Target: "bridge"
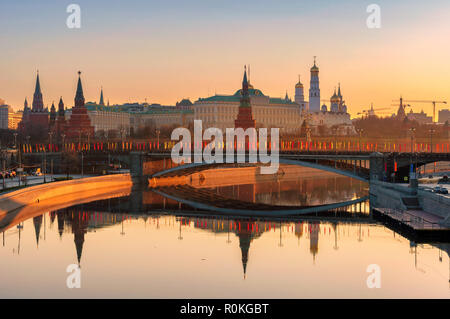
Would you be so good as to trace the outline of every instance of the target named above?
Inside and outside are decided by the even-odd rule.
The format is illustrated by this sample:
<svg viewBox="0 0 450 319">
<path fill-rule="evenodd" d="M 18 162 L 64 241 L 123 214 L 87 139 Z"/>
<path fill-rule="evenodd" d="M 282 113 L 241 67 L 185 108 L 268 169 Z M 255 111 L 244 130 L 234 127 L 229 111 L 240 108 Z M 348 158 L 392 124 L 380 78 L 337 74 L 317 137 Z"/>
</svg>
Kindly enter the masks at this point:
<svg viewBox="0 0 450 319">
<path fill-rule="evenodd" d="M 326 171 L 366 181 L 373 180 L 393 182 L 403 182 L 411 170 L 411 165 L 415 170 L 427 164 L 443 161 L 450 161 L 449 144 L 437 144 L 434 148 L 424 144 L 409 144 L 382 143 L 331 142 L 281 141 L 278 147 L 280 164 L 298 165 Z M 136 182 L 145 183 L 149 178 L 167 176 L 177 176 L 207 169 L 217 166 L 224 166 L 228 165 L 224 154 L 221 163 L 194 162 L 194 156 L 190 156 L 190 163 L 176 164 L 171 160 L 171 150 L 176 141 L 154 141 L 140 142 L 132 141 L 81 143 L 22 145 L 19 148 L 22 158 L 35 158 L 35 162 L 45 161 L 48 165 L 52 159 L 61 162 L 66 153 L 80 157 L 85 160 L 94 160 L 98 163 L 118 162 L 129 168 L 132 176 Z M 182 146 L 190 150 L 194 150 L 194 143 Z M 201 152 L 208 147 L 207 142 L 200 145 Z M 244 161 L 248 162 L 248 153 Z M 239 162 L 235 154 L 235 163 Z M 268 152 L 272 151 L 270 143 Z"/>
</svg>

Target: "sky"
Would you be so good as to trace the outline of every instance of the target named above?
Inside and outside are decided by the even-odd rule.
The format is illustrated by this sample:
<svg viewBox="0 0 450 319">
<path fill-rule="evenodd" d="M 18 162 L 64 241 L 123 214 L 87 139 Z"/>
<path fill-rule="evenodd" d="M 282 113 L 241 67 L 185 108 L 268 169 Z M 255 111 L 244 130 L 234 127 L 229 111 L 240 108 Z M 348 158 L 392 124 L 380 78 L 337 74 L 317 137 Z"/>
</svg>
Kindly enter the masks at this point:
<svg viewBox="0 0 450 319">
<path fill-rule="evenodd" d="M 314 1 L 296 0 L 149 0 L 70 1 L 30 0 L 12 1 L 0 0 L 0 97 L 17 110 L 22 108 L 26 96 L 31 103 L 37 69 L 40 75 L 44 104 L 49 106 L 62 96 L 67 106 L 72 106 L 76 88 L 77 72 L 81 70 L 86 101 L 98 101 L 101 87 L 104 91 L 105 100 L 111 103 L 144 102 L 172 105 L 183 98 L 197 99 L 215 94 L 232 94 L 241 86 L 244 64 L 251 65 L 251 83 L 267 95 L 278 97 L 288 94 L 293 98 L 295 85 L 300 74 L 307 97 L 310 77 L 309 72 L 315 55 L 320 69 L 321 98 L 329 100 L 339 82 L 349 111 L 353 117 L 373 103 L 375 108 L 391 108 L 394 112 L 393 100 L 401 97 L 413 100 L 445 100 L 450 98 L 450 23 L 448 19 L 450 4 L 448 0 L 417 1 L 413 0 L 369 0 Z M 81 29 L 69 29 L 66 24 L 67 5 L 77 3 L 81 9 Z M 367 6 L 374 3 L 381 7 L 381 29 L 368 29 L 366 22 L 368 17 Z M 432 104 L 413 104 L 413 110 L 431 113 Z"/>
</svg>

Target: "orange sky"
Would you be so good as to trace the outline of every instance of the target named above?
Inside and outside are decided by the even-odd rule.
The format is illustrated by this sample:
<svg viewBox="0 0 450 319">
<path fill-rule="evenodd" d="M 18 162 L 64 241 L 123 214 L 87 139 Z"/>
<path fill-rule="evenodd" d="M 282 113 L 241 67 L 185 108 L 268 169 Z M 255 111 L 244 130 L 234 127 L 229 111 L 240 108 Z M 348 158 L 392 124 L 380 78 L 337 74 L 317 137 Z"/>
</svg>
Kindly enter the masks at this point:
<svg viewBox="0 0 450 319">
<path fill-rule="evenodd" d="M 351 1 L 319 7 L 305 7 L 303 11 L 289 13 L 289 5 L 274 7 L 272 15 L 268 10 L 254 13 L 230 15 L 228 11 L 218 13 L 211 8 L 199 13 L 170 11 L 161 5 L 153 17 L 140 13 L 137 5 L 129 10 L 119 7 L 113 7 L 109 17 L 97 8 L 91 8 L 82 1 L 83 24 L 80 30 L 69 30 L 65 26 L 66 11 L 48 11 L 45 22 L 41 23 L 38 16 L 16 21 L 13 17 L 20 12 L 26 17 L 26 9 L 10 8 L 8 24 L 12 33 L 4 34 L 0 40 L 8 45 L 3 48 L 0 63 L 0 97 L 17 109 L 22 108 L 25 96 L 30 102 L 34 88 L 36 68 L 40 70 L 44 103 L 49 106 L 62 95 L 67 107 L 72 105 L 75 90 L 77 71 L 82 70 L 86 101 L 98 101 L 101 85 L 104 89 L 105 99 L 113 103 L 144 101 L 171 105 L 183 98 L 194 100 L 217 93 L 232 94 L 240 87 L 244 64 L 251 64 L 251 83 L 269 96 L 294 96 L 294 86 L 300 73 L 305 87 L 306 95 L 309 88 L 309 71 L 314 55 L 318 56 L 322 98 L 329 99 L 339 81 L 350 113 L 354 117 L 373 102 L 376 108 L 391 107 L 392 100 L 403 96 L 407 99 L 449 99 L 450 49 L 450 24 L 446 15 L 450 8 L 445 2 L 434 0 L 438 5 L 415 4 L 405 12 L 406 2 L 401 1 L 397 4 L 382 4 L 382 29 L 367 29 L 365 6 Z M 416 104 L 413 109 L 431 114 L 432 106 Z M 239 5 L 233 2 L 235 9 L 239 9 Z"/>
</svg>

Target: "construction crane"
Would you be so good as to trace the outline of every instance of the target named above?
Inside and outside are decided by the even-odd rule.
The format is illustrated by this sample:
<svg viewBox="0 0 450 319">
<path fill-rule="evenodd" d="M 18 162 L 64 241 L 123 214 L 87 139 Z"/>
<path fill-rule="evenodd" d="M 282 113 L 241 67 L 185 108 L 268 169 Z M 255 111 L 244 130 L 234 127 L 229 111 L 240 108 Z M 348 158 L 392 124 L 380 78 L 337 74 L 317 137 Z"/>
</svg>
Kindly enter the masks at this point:
<svg viewBox="0 0 450 319">
<path fill-rule="evenodd" d="M 445 101 L 438 101 L 420 100 L 409 100 L 404 102 L 413 103 L 425 103 L 432 104 L 433 106 L 433 123 L 437 122 L 436 121 L 436 104 L 447 104 L 447 102 Z"/>
</svg>

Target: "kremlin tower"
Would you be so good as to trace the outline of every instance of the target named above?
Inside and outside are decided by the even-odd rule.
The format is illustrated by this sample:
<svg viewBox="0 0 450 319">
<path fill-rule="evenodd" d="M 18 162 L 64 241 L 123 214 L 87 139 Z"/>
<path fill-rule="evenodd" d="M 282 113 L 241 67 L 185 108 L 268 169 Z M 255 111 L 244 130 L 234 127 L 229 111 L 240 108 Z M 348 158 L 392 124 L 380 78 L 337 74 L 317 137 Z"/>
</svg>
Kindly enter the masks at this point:
<svg viewBox="0 0 450 319">
<path fill-rule="evenodd" d="M 244 76 L 242 84 L 242 91 L 237 119 L 235 121 L 235 128 L 242 128 L 245 130 L 249 128 L 256 128 L 256 123 L 254 119 L 253 119 L 249 93 L 249 84 L 247 78 L 246 66 L 244 69 Z"/>
<path fill-rule="evenodd" d="M 101 88 L 101 92 L 99 105 L 104 106 L 105 106 L 103 95 L 103 88 Z"/>
<path fill-rule="evenodd" d="M 67 124 L 66 132 L 66 136 L 70 139 L 71 138 L 75 138 L 81 135 L 85 135 L 94 136 L 94 128 L 92 125 L 85 106 L 85 102 L 81 80 L 81 71 L 78 72 L 79 77 L 78 81 L 76 94 L 75 99 L 75 105 L 72 109 L 72 113 L 69 120 Z"/>
<path fill-rule="evenodd" d="M 37 75 L 34 95 L 33 96 L 32 108 L 33 109 L 29 110 L 27 100 L 25 100 L 24 107 L 24 114 L 20 127 L 23 132 L 28 135 L 37 135 L 42 136 L 42 134 L 47 134 L 48 129 L 49 125 L 49 113 L 47 109 L 44 109 L 43 99 L 40 84 L 39 75 L 38 71 Z"/>
<path fill-rule="evenodd" d="M 311 76 L 309 94 L 309 111 L 312 112 L 319 112 L 320 110 L 320 97 L 319 76 L 319 69 L 316 65 L 316 60 L 314 56 L 314 64 L 312 68 L 311 69 Z"/>
<path fill-rule="evenodd" d="M 58 111 L 56 119 L 55 128 L 56 135 L 59 142 L 63 142 L 61 138 L 61 135 L 65 133 L 67 122 L 66 124 L 65 115 L 64 104 L 61 96 L 60 99 L 58 106 Z"/>
</svg>

